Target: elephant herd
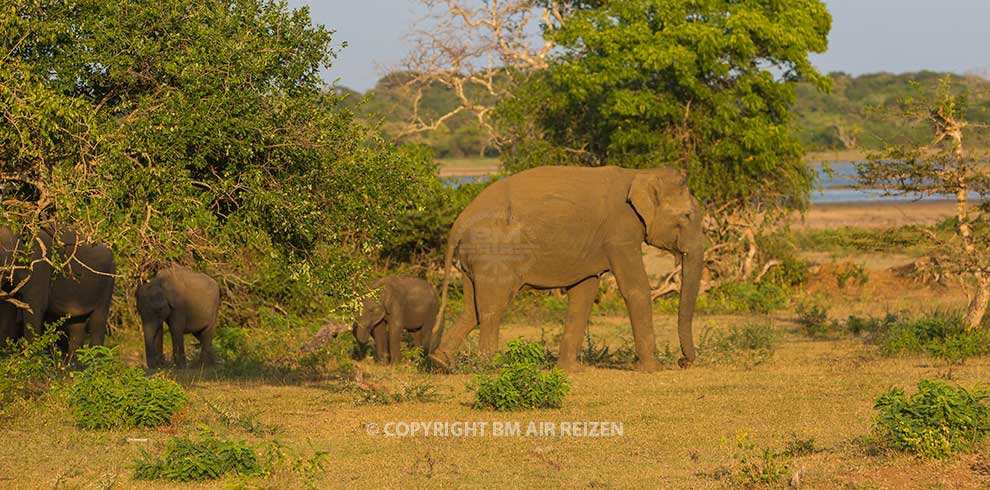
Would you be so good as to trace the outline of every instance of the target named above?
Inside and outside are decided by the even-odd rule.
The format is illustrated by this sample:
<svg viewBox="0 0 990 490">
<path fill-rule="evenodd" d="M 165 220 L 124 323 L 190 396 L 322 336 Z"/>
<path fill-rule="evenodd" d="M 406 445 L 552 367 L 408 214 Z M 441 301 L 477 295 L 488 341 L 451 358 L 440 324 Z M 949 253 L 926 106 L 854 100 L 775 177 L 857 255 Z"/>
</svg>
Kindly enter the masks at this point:
<svg viewBox="0 0 990 490">
<path fill-rule="evenodd" d="M 40 229 L 33 237 L 16 235 L 10 228 L 0 226 L 0 270 L 5 271 L 0 285 L 5 300 L 0 302 L 0 345 L 23 336 L 30 339 L 40 334 L 45 323 L 62 321 L 59 348 L 71 359 L 88 337 L 91 345 L 102 345 L 107 332 L 107 323 L 116 275 L 116 266 L 113 253 L 106 245 L 86 241 L 71 230 Z M 219 309 L 219 288 L 212 278 L 182 266 L 175 265 L 163 269 L 149 282 L 138 287 L 136 297 L 145 339 L 148 367 L 159 367 L 162 363 L 163 322 L 168 324 L 172 338 L 174 362 L 179 367 L 184 367 L 186 362 L 183 345 L 183 333 L 194 334 L 200 341 L 203 362 L 213 362 L 212 339 Z"/>
<path fill-rule="evenodd" d="M 650 285 L 641 254 L 643 242 L 673 253 L 681 266 L 681 287 L 677 329 L 683 356 L 679 364 L 684 367 L 696 359 L 691 326 L 705 258 L 701 207 L 690 193 L 685 172 L 669 168 L 634 170 L 615 167 L 584 168 L 547 166 L 528 170 L 492 183 L 456 219 L 448 237 L 440 299 L 429 282 L 410 276 L 385 277 L 374 284 L 352 329 L 360 348 L 374 338 L 376 361 L 397 363 L 403 331 L 408 331 L 436 367 L 449 370 L 466 336 L 478 326 L 480 353 L 490 355 L 497 349 L 500 321 L 514 294 L 524 287 L 567 290 L 568 312 L 560 344 L 559 365 L 565 369 L 577 369 L 577 355 L 587 327 L 602 273 L 612 272 L 629 313 L 640 371 L 657 370 Z M 6 301 L 0 301 L 0 340 L 36 335 L 43 322 L 62 319 L 67 336 L 62 348 L 70 357 L 88 335 L 92 344 L 103 343 L 116 270 L 112 251 L 104 245 L 85 243 L 72 231 L 62 231 L 58 240 L 43 229 L 31 244 L 4 227 L 0 231 L 0 257 Z M 159 271 L 150 281 L 138 287 L 135 296 L 142 323 L 148 367 L 163 365 L 163 324 L 169 325 L 175 366 L 185 367 L 184 334 L 192 334 L 201 342 L 201 363 L 213 362 L 212 344 L 220 301 L 218 284 L 211 277 L 176 264 Z M 443 322 L 451 273 L 455 264 L 462 273 L 464 306 L 461 316 L 445 334 Z M 14 260 L 14 250 L 29 250 L 30 261 Z M 66 265 L 54 272 L 53 267 L 57 259 Z"/>
</svg>

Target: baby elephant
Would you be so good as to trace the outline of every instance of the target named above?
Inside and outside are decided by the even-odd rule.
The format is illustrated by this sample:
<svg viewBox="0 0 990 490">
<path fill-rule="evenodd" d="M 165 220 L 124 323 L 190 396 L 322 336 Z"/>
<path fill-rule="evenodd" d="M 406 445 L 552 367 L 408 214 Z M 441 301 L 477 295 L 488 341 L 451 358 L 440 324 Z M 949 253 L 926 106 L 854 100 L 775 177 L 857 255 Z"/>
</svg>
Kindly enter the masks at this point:
<svg viewBox="0 0 990 490">
<path fill-rule="evenodd" d="M 375 361 L 382 363 L 387 362 L 394 364 L 400 361 L 401 334 L 403 330 L 412 332 L 415 344 L 423 349 L 426 354 L 430 353 L 438 346 L 442 330 L 433 337 L 432 332 L 438 312 L 438 298 L 431 284 L 424 280 L 413 276 L 401 275 L 382 278 L 372 286 L 372 290 L 377 290 L 377 294 L 364 300 L 363 310 L 357 322 L 351 325 L 361 353 L 371 336 L 375 341 Z"/>
<path fill-rule="evenodd" d="M 164 363 L 163 340 L 163 324 L 167 322 L 172 342 L 172 352 L 176 368 L 186 368 L 183 334 L 192 334 L 199 340 L 201 351 L 201 363 L 212 364 L 214 360 L 213 356 L 212 341 L 215 331 L 219 307 L 219 289 L 215 280 L 206 275 L 182 266 L 175 265 L 159 271 L 151 281 L 138 287 L 136 293 L 137 306 L 141 316 L 148 368 L 161 367 Z"/>
</svg>

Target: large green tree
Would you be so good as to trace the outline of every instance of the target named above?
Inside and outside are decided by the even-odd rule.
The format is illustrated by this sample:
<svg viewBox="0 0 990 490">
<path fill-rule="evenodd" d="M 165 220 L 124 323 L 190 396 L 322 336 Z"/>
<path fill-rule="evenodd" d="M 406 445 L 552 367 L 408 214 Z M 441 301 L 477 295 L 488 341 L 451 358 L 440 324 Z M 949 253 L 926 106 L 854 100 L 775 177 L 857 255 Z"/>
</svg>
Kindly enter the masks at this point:
<svg viewBox="0 0 990 490">
<path fill-rule="evenodd" d="M 220 277 L 235 311 L 261 303 L 309 314 L 352 299 L 361 288 L 372 256 L 391 241 L 400 215 L 421 206 L 434 171 L 425 152 L 395 147 L 340 104 L 340 96 L 323 85 L 318 72 L 333 61 L 332 31 L 313 25 L 306 9 L 290 10 L 282 0 L 165 0 L 155 1 L 56 0 L 23 2 L 0 8 L 0 113 L 8 121 L 0 126 L 0 154 L 6 200 L 23 204 L 20 208 L 4 206 L 3 220 L 18 227 L 47 220 L 70 224 L 114 247 L 120 265 L 122 293 L 153 268 L 170 261 L 192 262 Z"/>
<path fill-rule="evenodd" d="M 558 46 L 560 54 L 545 74 L 536 74 L 499 109 L 502 125 L 510 136 L 504 162 L 510 172 L 542 164 L 618 165 L 628 167 L 678 166 L 690 171 L 690 185 L 715 221 L 712 238 L 723 243 L 740 243 L 751 258 L 755 253 L 754 229 L 767 218 L 806 206 L 814 175 L 802 162 L 803 150 L 792 131 L 790 106 L 795 102 L 795 84 L 804 79 L 825 90 L 830 82 L 809 62 L 808 53 L 825 51 L 832 18 L 820 0 L 625 0 L 571 2 L 572 13 L 562 25 L 544 34 Z M 752 273 L 752 259 L 743 262 L 743 276 Z"/>
</svg>

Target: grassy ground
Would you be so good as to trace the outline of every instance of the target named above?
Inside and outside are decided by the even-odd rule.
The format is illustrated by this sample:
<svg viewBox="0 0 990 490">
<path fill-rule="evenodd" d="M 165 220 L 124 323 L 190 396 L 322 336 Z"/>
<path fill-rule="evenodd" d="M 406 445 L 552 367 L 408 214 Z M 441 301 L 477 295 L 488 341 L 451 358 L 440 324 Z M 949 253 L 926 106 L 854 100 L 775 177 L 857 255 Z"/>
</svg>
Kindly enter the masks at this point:
<svg viewBox="0 0 990 490">
<path fill-rule="evenodd" d="M 977 359 L 951 368 L 925 357 L 885 358 L 858 339 L 811 340 L 798 333 L 794 304 L 814 295 L 828 300 L 831 318 L 962 305 L 963 295 L 898 279 L 886 270 L 890 253 L 829 249 L 804 290 L 795 292 L 791 307 L 765 315 L 700 315 L 696 324 L 696 338 L 749 323 L 770 324 L 780 337 L 775 353 L 763 363 L 702 363 L 687 370 L 669 369 L 653 374 L 589 367 L 571 377 L 573 388 L 562 409 L 500 413 L 470 409 L 469 375 L 427 375 L 408 364 L 393 368 L 362 363 L 359 368 L 368 382 L 395 391 L 404 386 L 431 386 L 440 396 L 435 401 L 409 401 L 385 405 L 359 405 L 339 380 L 291 381 L 260 378 L 227 377 L 216 372 L 191 370 L 175 374 L 191 398 L 178 424 L 167 429 L 94 432 L 77 429 L 57 397 L 16 407 L 11 417 L 0 419 L 0 488 L 148 488 L 338 488 L 361 489 L 453 488 L 710 489 L 739 488 L 730 477 L 740 469 L 736 440 L 744 436 L 757 448 L 785 449 L 789 442 L 813 440 L 814 453 L 793 458 L 783 480 L 800 479 L 800 489 L 990 489 L 990 477 L 979 473 L 981 457 L 990 457 L 990 448 L 943 463 L 926 463 L 909 456 L 879 452 L 867 442 L 875 398 L 892 385 L 912 389 L 920 378 L 950 378 L 954 382 L 971 385 L 990 381 L 990 359 Z M 274 440 L 299 457 L 326 451 L 324 470 L 307 471 L 278 470 L 267 479 L 229 477 L 216 482 L 177 484 L 131 481 L 131 461 L 143 449 L 157 452 L 169 436 L 194 432 L 204 426 L 235 439 L 258 445 Z M 529 422 L 605 421 L 622 423 L 622 437 L 387 437 L 378 433 L 392 421 L 486 421 L 519 422 L 524 433 Z M 518 337 L 553 339 L 562 327 L 557 323 L 516 313 L 502 330 L 502 342 Z M 625 315 L 594 316 L 590 333 L 616 347 L 630 340 L 630 328 Z M 837 288 L 832 270 L 844 261 L 865 264 L 869 278 L 866 284 Z M 660 345 L 676 346 L 675 317 L 657 312 L 656 327 Z M 138 339 L 125 336 L 126 358 L 140 359 Z M 805 242 L 813 255 L 816 240 Z"/>
</svg>

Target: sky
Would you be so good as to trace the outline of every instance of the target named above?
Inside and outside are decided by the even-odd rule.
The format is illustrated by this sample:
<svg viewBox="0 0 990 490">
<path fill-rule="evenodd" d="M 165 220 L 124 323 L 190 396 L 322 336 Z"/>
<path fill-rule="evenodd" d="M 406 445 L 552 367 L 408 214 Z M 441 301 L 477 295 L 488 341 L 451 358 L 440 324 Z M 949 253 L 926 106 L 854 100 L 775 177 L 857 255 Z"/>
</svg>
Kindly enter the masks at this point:
<svg viewBox="0 0 990 490">
<path fill-rule="evenodd" d="M 975 72 L 990 77 L 990 0 L 824 0 L 834 19 L 828 52 L 811 56 L 813 63 L 825 72 L 842 71 L 856 75 L 880 71 L 901 72 L 924 70 L 951 71 L 960 73 Z M 390 68 L 397 67 L 405 54 L 405 39 L 414 24 L 424 13 L 417 0 L 287 0 L 290 6 L 310 5 L 313 21 L 335 31 L 335 44 L 347 43 L 331 67 L 323 73 L 325 80 L 365 92 Z"/>
</svg>

